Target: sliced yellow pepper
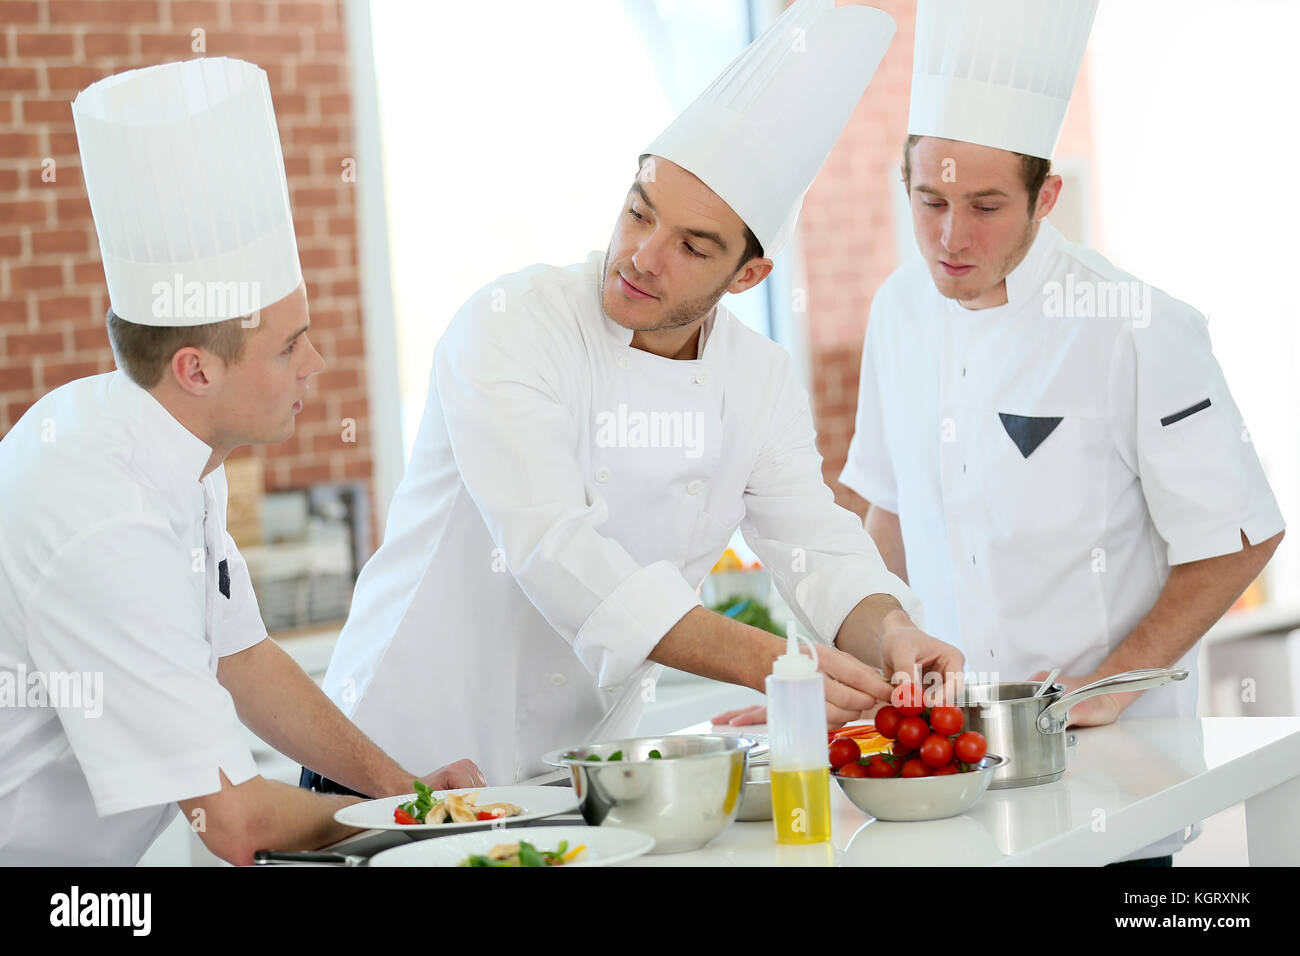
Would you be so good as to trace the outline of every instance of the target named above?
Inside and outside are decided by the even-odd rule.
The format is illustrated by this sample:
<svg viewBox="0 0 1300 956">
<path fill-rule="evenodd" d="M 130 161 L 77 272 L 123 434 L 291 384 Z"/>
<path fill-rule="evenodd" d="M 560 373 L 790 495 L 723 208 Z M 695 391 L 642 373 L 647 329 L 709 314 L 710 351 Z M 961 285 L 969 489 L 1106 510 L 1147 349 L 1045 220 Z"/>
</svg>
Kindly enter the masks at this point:
<svg viewBox="0 0 1300 956">
<path fill-rule="evenodd" d="M 727 571 L 742 570 L 744 565 L 740 558 L 733 549 L 727 548 L 711 570 L 711 573 Z"/>
<path fill-rule="evenodd" d="M 565 854 L 562 858 L 562 862 L 566 863 L 569 862 L 585 849 L 585 845 L 579 845 L 579 846 Z"/>
</svg>

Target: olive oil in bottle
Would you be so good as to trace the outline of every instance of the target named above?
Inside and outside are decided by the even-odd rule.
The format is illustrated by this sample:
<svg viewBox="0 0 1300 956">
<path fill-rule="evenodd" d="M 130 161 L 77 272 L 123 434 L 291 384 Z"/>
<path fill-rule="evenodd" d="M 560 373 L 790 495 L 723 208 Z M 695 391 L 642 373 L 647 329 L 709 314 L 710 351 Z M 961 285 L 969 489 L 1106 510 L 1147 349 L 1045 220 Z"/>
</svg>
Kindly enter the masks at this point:
<svg viewBox="0 0 1300 956">
<path fill-rule="evenodd" d="M 772 803 L 777 842 L 785 844 L 805 844 L 825 842 L 830 838 L 829 768 L 771 772 Z"/>
<path fill-rule="evenodd" d="M 785 844 L 809 844 L 830 840 L 829 760 L 826 740 L 826 725 L 823 678 L 817 669 L 816 648 L 810 640 L 797 634 L 794 622 L 789 622 L 786 652 L 775 663 L 766 681 L 773 817 L 776 841 Z M 798 639 L 808 644 L 812 657 L 799 653 Z"/>
</svg>

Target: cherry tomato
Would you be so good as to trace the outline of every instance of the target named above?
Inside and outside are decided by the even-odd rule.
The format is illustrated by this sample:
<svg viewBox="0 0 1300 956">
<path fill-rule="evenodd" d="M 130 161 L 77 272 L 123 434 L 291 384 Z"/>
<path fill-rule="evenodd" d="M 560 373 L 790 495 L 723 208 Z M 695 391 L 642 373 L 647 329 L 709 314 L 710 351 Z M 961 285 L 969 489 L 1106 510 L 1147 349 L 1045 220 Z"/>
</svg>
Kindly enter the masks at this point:
<svg viewBox="0 0 1300 956">
<path fill-rule="evenodd" d="M 913 682 L 905 682 L 895 687 L 891 695 L 891 703 L 901 717 L 918 717 L 925 708 L 922 688 Z"/>
<path fill-rule="evenodd" d="M 950 763 L 953 758 L 953 744 L 948 738 L 937 733 L 932 733 L 922 743 L 919 750 L 920 757 L 930 768 L 938 769 Z"/>
<path fill-rule="evenodd" d="M 871 761 L 867 761 L 867 777 L 874 779 L 882 779 L 886 777 L 896 777 L 897 773 L 892 764 L 878 753 L 871 757 Z"/>
<path fill-rule="evenodd" d="M 890 705 L 886 705 L 878 710 L 874 718 L 875 726 L 880 735 L 888 739 L 896 739 L 898 724 L 902 718 L 897 709 Z"/>
<path fill-rule="evenodd" d="M 930 734 L 930 728 L 921 717 L 914 716 L 904 718 L 899 725 L 897 741 L 911 750 L 918 749 Z"/>
<path fill-rule="evenodd" d="M 893 755 L 901 760 L 908 758 L 914 753 L 915 748 L 909 747 L 904 744 L 899 740 L 895 740 L 890 748 Z"/>
<path fill-rule="evenodd" d="M 407 825 L 416 825 L 420 822 L 408 812 L 404 810 L 400 806 L 394 809 L 394 819 L 396 823 Z"/>
<path fill-rule="evenodd" d="M 986 754 L 986 740 L 982 734 L 972 731 L 968 731 L 958 736 L 953 747 L 957 759 L 964 763 L 974 764 L 980 761 Z"/>
<path fill-rule="evenodd" d="M 950 764 L 932 770 L 932 775 L 948 775 L 960 772 L 958 767 L 954 764 L 950 763 Z"/>
<path fill-rule="evenodd" d="M 842 777 L 857 778 L 863 778 L 869 776 L 869 768 L 856 761 L 854 761 L 844 765 L 838 769 L 837 773 Z"/>
<path fill-rule="evenodd" d="M 861 751 L 857 742 L 848 738 L 838 738 L 829 745 L 829 761 L 832 769 L 838 769 L 859 759 Z"/>
<path fill-rule="evenodd" d="M 947 737 L 960 733 L 964 724 L 964 714 L 959 708 L 942 706 L 933 708 L 930 715 L 930 725 L 935 733 Z"/>
<path fill-rule="evenodd" d="M 923 777 L 931 775 L 931 769 L 922 761 L 918 759 L 910 759 L 902 766 L 901 777 Z"/>
</svg>

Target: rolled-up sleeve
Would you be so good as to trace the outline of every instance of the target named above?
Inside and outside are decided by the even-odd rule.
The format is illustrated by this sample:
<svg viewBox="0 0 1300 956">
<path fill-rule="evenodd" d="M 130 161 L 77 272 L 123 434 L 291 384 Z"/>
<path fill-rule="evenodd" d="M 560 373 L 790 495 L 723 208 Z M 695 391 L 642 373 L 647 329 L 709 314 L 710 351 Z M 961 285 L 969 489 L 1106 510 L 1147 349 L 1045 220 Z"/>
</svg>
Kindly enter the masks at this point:
<svg viewBox="0 0 1300 956">
<path fill-rule="evenodd" d="M 642 567 L 619 543 L 597 531 L 607 515 L 603 501 L 589 500 L 577 456 L 583 426 L 566 398 L 574 377 L 564 362 L 586 361 L 576 345 L 551 341 L 530 322 L 526 304 L 515 313 L 497 314 L 473 298 L 457 315 L 435 352 L 434 384 L 459 473 L 516 582 L 552 627 L 574 647 L 576 655 L 603 688 L 625 683 L 670 628 L 701 601 L 675 565 L 665 561 Z"/>
<path fill-rule="evenodd" d="M 129 518 L 105 524 L 66 544 L 31 593 L 25 615 L 28 646 L 35 666 L 51 680 L 71 681 L 81 688 L 77 696 L 52 702 L 88 783 L 100 816 L 202 796 L 220 790 L 220 770 L 236 785 L 258 774 L 230 696 L 211 669 L 211 648 L 204 634 L 203 581 L 190 556 L 163 522 Z"/>
<path fill-rule="evenodd" d="M 741 526 L 744 537 L 774 577 L 782 596 L 807 626 L 826 643 L 833 643 L 845 618 L 862 599 L 873 594 L 891 594 L 919 626 L 921 604 L 902 580 L 887 570 L 874 543 L 856 515 L 837 505 L 823 477 L 807 393 L 794 378 L 792 365 L 787 361 L 778 379 L 776 412 L 750 477 L 745 495 L 746 517 Z"/>
<path fill-rule="evenodd" d="M 259 643 L 268 636 L 246 564 L 233 539 L 227 531 L 225 535 L 226 558 L 230 584 L 230 598 L 222 600 L 223 620 L 217 647 L 218 655 L 223 657 L 238 653 Z"/>
<path fill-rule="evenodd" d="M 1150 324 L 1133 327 L 1117 340 L 1112 374 L 1113 418 L 1126 462 L 1137 473 L 1153 524 L 1167 545 L 1167 560 L 1175 565 L 1241 551 L 1241 533 L 1253 545 L 1282 531 L 1285 524 L 1244 422 L 1212 351 L 1206 318 L 1180 303 L 1166 299 L 1164 307 L 1154 309 Z"/>
</svg>

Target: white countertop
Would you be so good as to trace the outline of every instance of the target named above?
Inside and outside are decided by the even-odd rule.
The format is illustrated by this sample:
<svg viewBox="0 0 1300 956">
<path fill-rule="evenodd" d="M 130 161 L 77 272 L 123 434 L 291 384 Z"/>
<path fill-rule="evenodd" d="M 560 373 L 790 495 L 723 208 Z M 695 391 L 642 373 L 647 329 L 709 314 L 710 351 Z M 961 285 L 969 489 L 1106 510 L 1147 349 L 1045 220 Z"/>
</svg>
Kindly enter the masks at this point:
<svg viewBox="0 0 1300 956">
<path fill-rule="evenodd" d="M 1068 769 L 1059 781 L 1034 787 L 986 791 L 972 809 L 960 816 L 936 821 L 897 823 L 878 821 L 854 807 L 832 782 L 832 837 L 829 843 L 803 847 L 777 845 L 771 822 L 734 822 L 703 849 L 683 853 L 642 856 L 622 866 L 790 866 L 1099 865 L 1116 861 L 1184 827 L 1245 801 L 1250 865 L 1300 865 L 1300 717 L 1240 717 L 1236 718 L 1129 718 L 1104 727 L 1070 729 L 1079 739 L 1068 751 Z M 724 730 L 703 722 L 679 729 L 678 733 L 765 733 L 764 725 Z M 336 845 L 338 849 L 380 833 L 367 830 Z"/>
<path fill-rule="evenodd" d="M 792 848 L 775 843 L 771 822 L 734 823 L 705 848 L 685 853 L 642 857 L 626 865 L 703 866 L 843 865 L 850 866 L 951 865 L 1099 865 L 1117 860 L 1177 830 L 1242 801 L 1247 801 L 1252 863 L 1300 865 L 1300 831 L 1292 812 L 1300 803 L 1300 717 L 1270 718 L 1127 719 L 1105 727 L 1072 729 L 1079 741 L 1069 752 L 1069 768 L 1060 780 L 1036 787 L 987 791 L 967 814 L 934 822 L 896 823 L 877 821 L 855 808 L 832 782 L 832 841 L 827 845 Z M 681 729 L 682 733 L 714 732 L 707 722 Z M 1252 809 L 1253 797 L 1267 795 Z"/>
</svg>

